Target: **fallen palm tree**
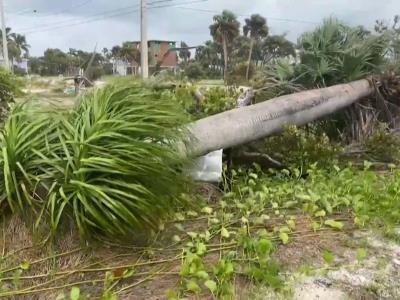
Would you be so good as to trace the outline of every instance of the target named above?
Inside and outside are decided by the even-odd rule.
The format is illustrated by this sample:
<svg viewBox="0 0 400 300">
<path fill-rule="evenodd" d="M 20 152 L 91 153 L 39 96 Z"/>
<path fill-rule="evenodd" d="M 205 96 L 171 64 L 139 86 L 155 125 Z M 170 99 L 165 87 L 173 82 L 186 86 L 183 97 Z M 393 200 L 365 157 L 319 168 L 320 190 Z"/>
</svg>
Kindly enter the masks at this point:
<svg viewBox="0 0 400 300">
<path fill-rule="evenodd" d="M 260 139 L 281 131 L 285 126 L 292 125 L 303 125 L 338 111 L 351 105 L 359 100 L 372 95 L 375 91 L 374 85 L 368 80 L 358 80 L 347 84 L 343 84 L 321 89 L 316 89 L 283 96 L 250 106 L 225 112 L 196 121 L 190 125 L 190 130 L 193 138 L 188 150 L 191 156 L 200 156 L 215 150 L 237 146 Z"/>
</svg>

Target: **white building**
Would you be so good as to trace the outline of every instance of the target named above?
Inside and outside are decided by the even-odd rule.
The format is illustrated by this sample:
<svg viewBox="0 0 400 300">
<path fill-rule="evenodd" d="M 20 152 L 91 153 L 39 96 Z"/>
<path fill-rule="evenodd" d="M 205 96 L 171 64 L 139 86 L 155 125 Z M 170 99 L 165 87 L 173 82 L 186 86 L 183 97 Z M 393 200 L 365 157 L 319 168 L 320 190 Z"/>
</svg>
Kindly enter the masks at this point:
<svg viewBox="0 0 400 300">
<path fill-rule="evenodd" d="M 17 67 L 22 70 L 26 73 L 28 73 L 29 69 L 28 65 L 29 61 L 29 59 L 25 58 L 23 58 L 19 60 L 20 61 L 15 60 L 12 62 L 14 67 Z M 5 62 L 2 56 L 0 56 L 0 65 L 5 66 Z"/>
<path fill-rule="evenodd" d="M 121 60 L 115 60 L 113 63 L 113 74 L 116 75 L 126 76 L 127 75 L 134 75 L 138 74 L 139 68 L 137 64 L 132 65 L 132 63 L 130 62 L 125 61 Z"/>
</svg>

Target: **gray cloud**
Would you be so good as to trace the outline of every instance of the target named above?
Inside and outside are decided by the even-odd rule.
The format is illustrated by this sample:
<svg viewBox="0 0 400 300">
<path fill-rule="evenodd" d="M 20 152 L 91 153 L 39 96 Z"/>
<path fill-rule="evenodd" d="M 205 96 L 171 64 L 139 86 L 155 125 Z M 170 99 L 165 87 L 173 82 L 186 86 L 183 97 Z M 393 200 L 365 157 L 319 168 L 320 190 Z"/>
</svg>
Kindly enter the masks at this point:
<svg viewBox="0 0 400 300">
<path fill-rule="evenodd" d="M 149 15 L 149 37 L 154 39 L 183 40 L 192 45 L 197 45 L 210 38 L 208 27 L 211 22 L 214 11 L 219 12 L 225 9 L 229 9 L 236 13 L 242 23 L 246 15 L 258 13 L 267 17 L 270 28 L 273 33 L 287 33 L 289 38 L 294 42 L 301 32 L 310 30 L 325 17 L 335 16 L 352 25 L 363 25 L 371 29 L 376 19 L 390 19 L 396 14 L 400 14 L 400 0 L 387 0 L 380 2 L 372 0 L 211 0 L 199 3 L 183 4 L 194 0 L 173 0 L 169 2 L 159 2 L 153 6 L 179 4 L 190 9 L 184 9 L 176 6 L 151 9 Z M 99 48 L 112 46 L 126 40 L 138 40 L 140 36 L 139 23 L 139 12 L 133 10 L 138 9 L 139 0 L 90 0 L 5 0 L 8 26 L 25 33 L 31 46 L 31 54 L 40 56 L 47 47 L 55 47 L 66 50 L 70 47 L 91 50 L 97 43 Z M 211 11 L 198 11 L 194 9 Z"/>
</svg>

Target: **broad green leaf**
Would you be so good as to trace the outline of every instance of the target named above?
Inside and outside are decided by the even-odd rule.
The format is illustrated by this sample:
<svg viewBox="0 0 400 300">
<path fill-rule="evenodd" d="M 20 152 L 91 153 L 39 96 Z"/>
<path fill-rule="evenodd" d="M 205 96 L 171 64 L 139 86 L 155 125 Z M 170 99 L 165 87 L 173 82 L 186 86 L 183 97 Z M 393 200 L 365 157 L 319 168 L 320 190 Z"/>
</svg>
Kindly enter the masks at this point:
<svg viewBox="0 0 400 300">
<path fill-rule="evenodd" d="M 221 235 L 222 237 L 227 239 L 228 238 L 230 237 L 230 233 L 229 232 L 225 227 L 222 227 L 221 230 Z"/>
<path fill-rule="evenodd" d="M 285 232 L 280 232 L 279 237 L 283 244 L 286 245 L 289 241 L 289 237 L 287 233 Z"/>
<path fill-rule="evenodd" d="M 284 226 L 280 228 L 279 231 L 281 232 L 290 233 L 291 230 L 290 229 L 288 226 Z"/>
<path fill-rule="evenodd" d="M 296 224 L 294 220 L 289 220 L 286 222 L 289 227 L 291 230 L 295 230 L 296 228 Z"/>
<path fill-rule="evenodd" d="M 342 222 L 336 221 L 331 219 L 324 221 L 324 224 L 331 227 L 335 229 L 341 230 L 343 227 L 344 226 Z"/>
<path fill-rule="evenodd" d="M 178 235 L 174 235 L 173 237 L 173 241 L 176 242 L 180 242 L 181 240 L 181 239 Z"/>
<path fill-rule="evenodd" d="M 72 287 L 71 291 L 70 292 L 70 300 L 79 300 L 80 296 L 80 289 L 77 287 Z"/>
<path fill-rule="evenodd" d="M 207 251 L 207 248 L 205 244 L 201 242 L 197 244 L 197 249 L 196 254 L 200 256 L 204 255 Z"/>
<path fill-rule="evenodd" d="M 315 232 L 321 228 L 321 225 L 320 224 L 316 222 L 312 222 L 311 225 L 311 229 Z"/>
<path fill-rule="evenodd" d="M 215 281 L 211 280 L 208 280 L 204 282 L 204 284 L 213 294 L 217 289 L 217 285 Z"/>
<path fill-rule="evenodd" d="M 323 253 L 323 258 L 326 264 L 330 265 L 334 262 L 335 258 L 335 257 L 332 252 L 331 252 L 327 250 L 326 249 Z"/>
<path fill-rule="evenodd" d="M 200 210 L 204 213 L 208 214 L 212 214 L 213 210 L 211 207 L 205 207 Z"/>
<path fill-rule="evenodd" d="M 186 287 L 187 290 L 196 294 L 198 294 L 202 291 L 201 290 L 199 286 L 195 281 L 191 280 L 187 282 Z"/>
<path fill-rule="evenodd" d="M 326 215 L 326 214 L 325 210 L 320 210 L 318 211 L 314 214 L 316 218 L 317 217 L 325 217 Z"/>
<path fill-rule="evenodd" d="M 197 217 L 198 215 L 198 213 L 194 211 L 188 211 L 187 214 L 188 216 L 193 217 Z"/>
<path fill-rule="evenodd" d="M 181 223 L 177 223 L 173 225 L 175 226 L 173 227 L 178 228 L 176 229 L 182 232 L 186 231 L 185 230 L 182 224 Z"/>
<path fill-rule="evenodd" d="M 198 270 L 200 271 L 197 271 L 195 276 L 198 278 L 202 279 L 204 280 L 209 278 L 209 276 L 207 272 L 203 270 Z"/>
<path fill-rule="evenodd" d="M 181 213 L 175 213 L 175 216 L 176 220 L 180 221 L 184 221 L 185 219 L 184 215 Z"/>
<path fill-rule="evenodd" d="M 28 270 L 30 267 L 30 263 L 27 261 L 25 260 L 21 262 L 20 267 L 22 270 Z"/>
<path fill-rule="evenodd" d="M 176 292 L 174 290 L 170 289 L 169 288 L 166 292 L 166 294 L 167 300 L 178 300 L 178 296 Z"/>
</svg>

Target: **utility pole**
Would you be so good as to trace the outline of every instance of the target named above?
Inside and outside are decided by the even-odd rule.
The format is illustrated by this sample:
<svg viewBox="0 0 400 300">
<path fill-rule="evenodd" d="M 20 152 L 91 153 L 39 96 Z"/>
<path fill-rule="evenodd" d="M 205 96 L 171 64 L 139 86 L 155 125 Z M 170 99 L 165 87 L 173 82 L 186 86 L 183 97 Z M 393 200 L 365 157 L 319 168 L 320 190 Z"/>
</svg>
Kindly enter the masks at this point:
<svg viewBox="0 0 400 300">
<path fill-rule="evenodd" d="M 149 70 L 148 69 L 148 50 L 147 29 L 147 0 L 141 0 L 141 71 L 142 79 L 147 79 L 148 77 Z"/>
<path fill-rule="evenodd" d="M 0 0 L 1 19 L 2 33 L 2 37 L 3 53 L 4 65 L 7 70 L 9 70 L 9 64 L 8 49 L 7 38 L 6 27 L 5 16 L 3 0 Z"/>
</svg>

